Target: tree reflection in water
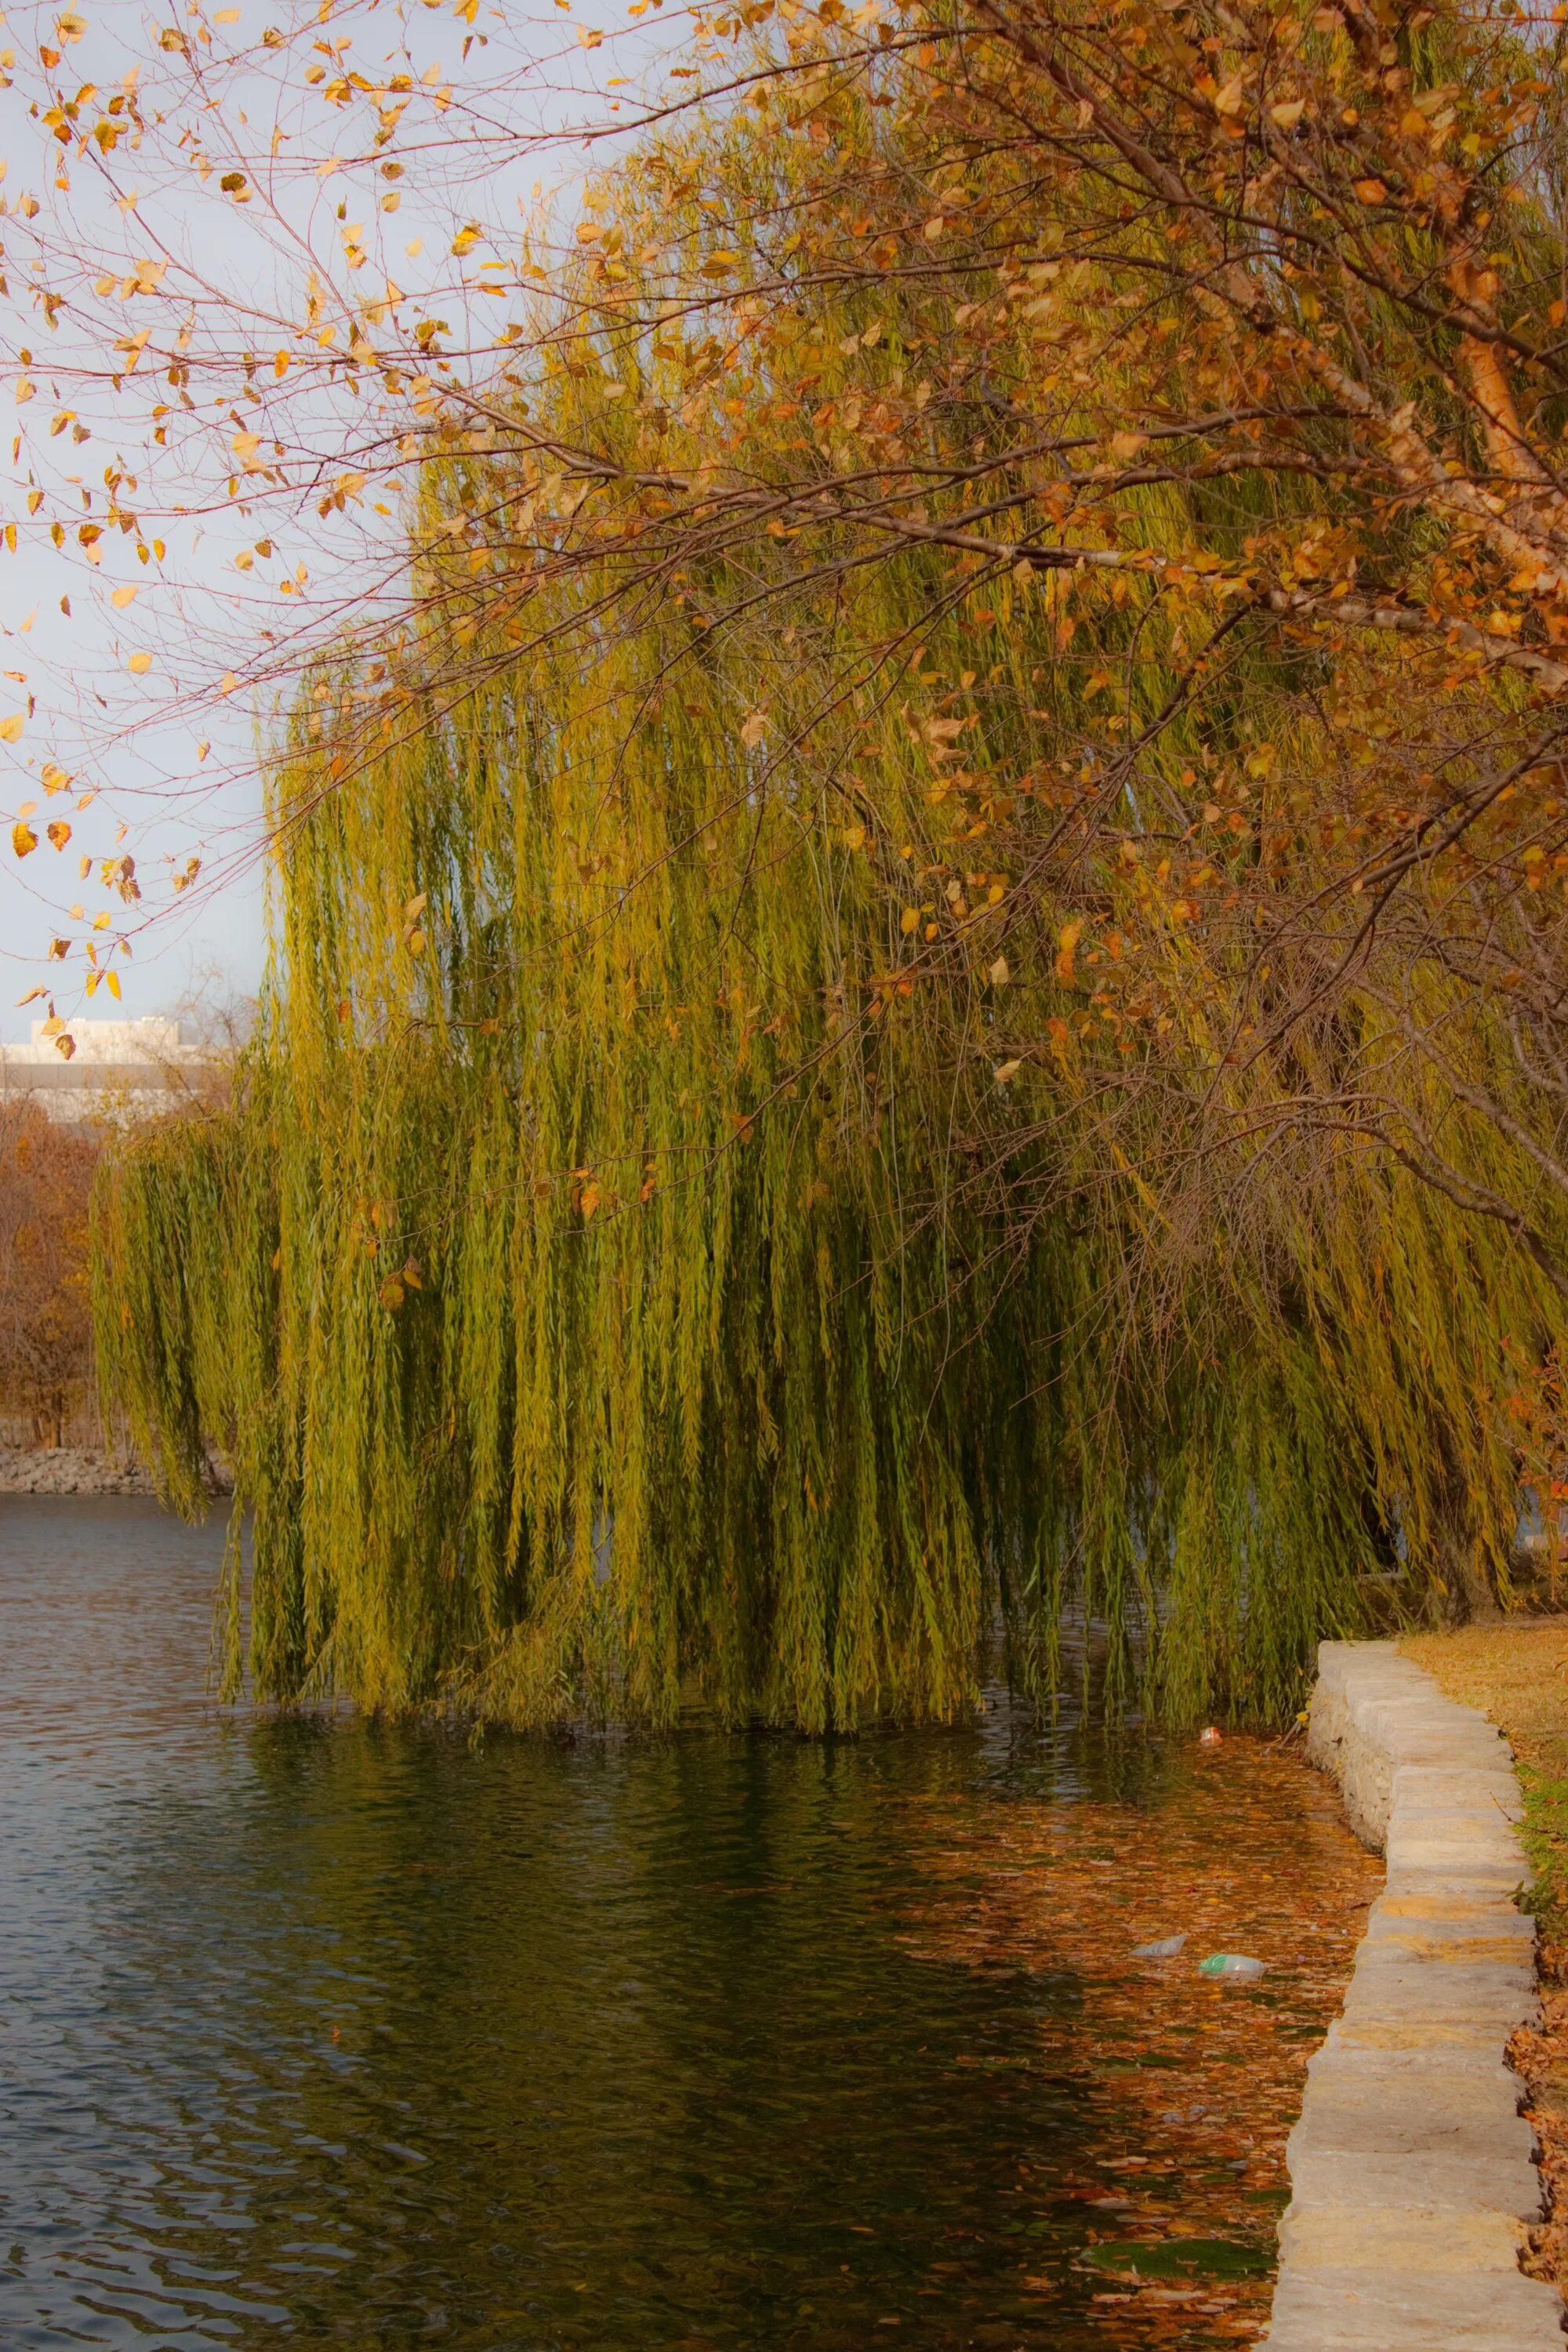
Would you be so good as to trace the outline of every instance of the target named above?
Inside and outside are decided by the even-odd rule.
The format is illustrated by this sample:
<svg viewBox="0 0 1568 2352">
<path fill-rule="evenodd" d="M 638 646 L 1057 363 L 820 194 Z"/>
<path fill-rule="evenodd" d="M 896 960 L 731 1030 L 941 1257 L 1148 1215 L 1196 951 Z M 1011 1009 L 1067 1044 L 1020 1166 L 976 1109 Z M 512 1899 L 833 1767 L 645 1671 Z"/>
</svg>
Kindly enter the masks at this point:
<svg viewBox="0 0 1568 2352">
<path fill-rule="evenodd" d="M 699 2347 L 1026 2347 L 1236 2342 L 1266 2295 L 1280 2146 L 1301 2058 L 1336 2006 L 1348 1905 L 1376 1875 L 1299 1767 L 1232 1748 L 1212 1773 L 1145 1739 L 1040 1735 L 998 1710 L 974 1729 L 820 1743 L 692 1732 L 664 1740 L 488 1738 L 357 1721 L 223 1716 L 202 1694 L 218 1529 L 184 1530 L 142 1505 L 0 1502 L 0 1828 L 6 1864 L 0 1894 L 0 2338 L 6 2346 L 438 2345 L 467 2352 L 697 2352 Z M 1279 1963 L 1245 2011 L 1125 1956 L 1144 1933 L 1212 1915 L 1272 1937 Z M 1240 2169 L 1207 2126 L 1161 2120 L 1211 2103 L 1226 2042 L 1205 2030 L 1219 2016 L 1236 2049 L 1260 2052 Z M 1127 2245 L 1210 2243 L 1211 2251 L 1150 2259 L 1129 2279 Z"/>
</svg>

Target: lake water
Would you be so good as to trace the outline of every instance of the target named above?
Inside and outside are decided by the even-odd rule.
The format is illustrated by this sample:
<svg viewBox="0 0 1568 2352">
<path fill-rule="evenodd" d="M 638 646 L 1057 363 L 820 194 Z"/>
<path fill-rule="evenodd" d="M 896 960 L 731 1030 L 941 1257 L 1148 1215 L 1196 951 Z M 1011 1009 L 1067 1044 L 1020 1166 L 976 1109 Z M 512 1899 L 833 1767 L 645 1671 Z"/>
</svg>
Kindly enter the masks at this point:
<svg viewBox="0 0 1568 2352">
<path fill-rule="evenodd" d="M 0 1498 L 0 2343 L 6 2347 L 443 2347 L 443 2352 L 847 2352 L 882 2342 L 931 2351 L 1245 2343 L 1266 2315 L 1283 2140 L 1380 1874 L 1343 1831 L 1331 1791 L 1292 1757 L 1242 1739 L 1215 1749 L 1031 1729 L 997 1705 L 975 1728 L 812 1744 L 766 1736 L 547 1740 L 221 1711 L 205 1695 L 210 1607 L 222 1530 L 185 1529 L 137 1502 Z M 1270 1970 L 1257 1989 L 1215 1990 L 1192 1967 L 1211 1948 L 1256 1951 Z M 1180 1962 L 1135 1961 L 1131 1944 L 1186 1927 L 1193 1939 Z"/>
</svg>

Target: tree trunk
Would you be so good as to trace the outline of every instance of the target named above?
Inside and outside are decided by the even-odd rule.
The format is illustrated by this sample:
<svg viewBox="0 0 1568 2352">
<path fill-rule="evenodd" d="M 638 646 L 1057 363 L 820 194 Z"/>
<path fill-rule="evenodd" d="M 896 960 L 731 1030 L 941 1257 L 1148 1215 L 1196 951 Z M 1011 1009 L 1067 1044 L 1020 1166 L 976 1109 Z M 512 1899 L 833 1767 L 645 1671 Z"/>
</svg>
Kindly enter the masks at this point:
<svg viewBox="0 0 1568 2352">
<path fill-rule="evenodd" d="M 1450 1470 L 1436 1543 L 1437 1564 L 1444 1589 L 1443 1612 L 1449 1625 L 1498 1622 L 1503 1613 L 1480 1540 L 1477 1519 L 1468 1491 L 1456 1473 Z"/>
</svg>

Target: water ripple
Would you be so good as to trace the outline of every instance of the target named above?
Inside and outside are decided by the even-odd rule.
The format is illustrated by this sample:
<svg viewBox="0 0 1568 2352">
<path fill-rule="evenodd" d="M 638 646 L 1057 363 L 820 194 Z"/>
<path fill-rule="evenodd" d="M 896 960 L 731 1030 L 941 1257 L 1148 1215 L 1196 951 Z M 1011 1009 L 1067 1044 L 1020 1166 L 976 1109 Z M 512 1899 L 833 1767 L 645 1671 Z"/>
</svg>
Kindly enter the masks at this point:
<svg viewBox="0 0 1568 2352">
<path fill-rule="evenodd" d="M 203 1691 L 219 1531 L 181 1529 L 146 1505 L 28 1499 L 0 1504 L 0 2341 L 12 2352 L 44 2347 L 261 2347 L 281 2342 L 483 2352 L 700 2352 L 745 2347 L 1100 2346 L 1083 2208 L 1037 2195 L 1021 2273 L 1019 2177 L 1060 2186 L 1091 2168 L 1104 2143 L 1107 2083 L 1071 2039 L 1084 1995 L 1078 1966 L 1039 1951 L 1015 1966 L 975 1966 L 921 1916 L 933 1838 L 1030 1801 L 1162 1805 L 1158 1751 L 1044 1741 L 994 1720 L 975 1732 L 819 1745 L 763 1738 L 586 1742 L 458 1738 L 350 1721 L 223 1715 Z M 1006 1855 L 972 1863 L 992 1897 L 1022 1874 Z M 971 1903 L 963 1859 L 942 1879 L 942 1903 Z"/>
</svg>

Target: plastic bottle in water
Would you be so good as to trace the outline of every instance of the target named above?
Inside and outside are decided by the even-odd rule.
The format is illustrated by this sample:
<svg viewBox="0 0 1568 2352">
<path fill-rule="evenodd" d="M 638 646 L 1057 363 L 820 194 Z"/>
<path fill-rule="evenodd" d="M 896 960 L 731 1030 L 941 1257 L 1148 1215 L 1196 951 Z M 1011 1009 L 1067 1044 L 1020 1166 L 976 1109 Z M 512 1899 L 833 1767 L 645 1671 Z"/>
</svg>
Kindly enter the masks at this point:
<svg viewBox="0 0 1568 2352">
<path fill-rule="evenodd" d="M 1199 1963 L 1199 1973 L 1208 1978 L 1236 1981 L 1250 1981 L 1261 1977 L 1266 1971 L 1266 1964 L 1253 1957 L 1225 1953 L 1210 1955 Z"/>
</svg>

